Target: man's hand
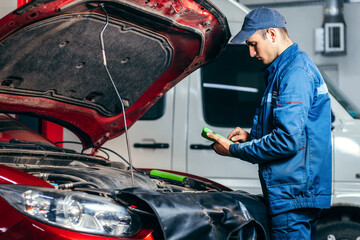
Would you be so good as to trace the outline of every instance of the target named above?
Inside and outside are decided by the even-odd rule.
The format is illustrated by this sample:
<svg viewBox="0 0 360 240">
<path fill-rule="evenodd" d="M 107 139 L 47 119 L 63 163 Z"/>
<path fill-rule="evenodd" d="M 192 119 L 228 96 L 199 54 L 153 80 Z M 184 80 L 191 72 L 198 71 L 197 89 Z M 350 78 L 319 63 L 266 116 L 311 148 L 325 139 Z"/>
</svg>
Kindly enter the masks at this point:
<svg viewBox="0 0 360 240">
<path fill-rule="evenodd" d="M 227 156 L 232 156 L 229 150 L 229 147 L 232 143 L 228 140 L 230 140 L 237 144 L 251 140 L 250 139 L 250 134 L 246 131 L 239 127 L 236 127 L 229 135 L 227 139 L 214 135 L 216 134 L 211 133 L 207 133 L 207 136 L 215 140 L 216 141 L 212 146 L 216 153 L 220 155 Z"/>
<path fill-rule="evenodd" d="M 239 127 L 237 127 L 229 134 L 228 139 L 229 139 L 235 143 L 239 143 L 249 141 L 250 139 L 250 134 L 246 131 Z"/>
<path fill-rule="evenodd" d="M 226 156 L 233 156 L 230 154 L 229 147 L 232 143 L 229 140 L 222 137 L 220 137 L 212 133 L 207 133 L 207 135 L 208 137 L 213 139 L 216 141 L 212 146 L 215 151 L 216 152 L 221 155 Z"/>
</svg>

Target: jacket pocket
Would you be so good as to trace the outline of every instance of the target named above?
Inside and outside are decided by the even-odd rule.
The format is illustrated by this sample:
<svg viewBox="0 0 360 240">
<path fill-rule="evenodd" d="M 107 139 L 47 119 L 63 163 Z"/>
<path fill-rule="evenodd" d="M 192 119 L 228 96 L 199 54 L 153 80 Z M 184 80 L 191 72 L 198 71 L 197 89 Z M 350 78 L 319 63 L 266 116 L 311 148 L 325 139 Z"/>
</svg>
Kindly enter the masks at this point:
<svg viewBox="0 0 360 240">
<path fill-rule="evenodd" d="M 300 150 L 293 158 L 275 161 L 268 165 L 266 171 L 266 181 L 268 186 L 270 187 L 282 185 L 301 184 L 306 183 L 306 173 L 305 154 L 305 150 Z"/>
<path fill-rule="evenodd" d="M 302 129 L 304 129 L 305 118 L 306 112 L 304 104 L 303 104 L 301 96 L 295 95 L 282 95 L 277 98 L 275 107 L 274 108 L 274 116 L 275 122 L 274 120 L 275 125 L 283 130 L 289 134 L 297 132 L 301 132 Z"/>
</svg>

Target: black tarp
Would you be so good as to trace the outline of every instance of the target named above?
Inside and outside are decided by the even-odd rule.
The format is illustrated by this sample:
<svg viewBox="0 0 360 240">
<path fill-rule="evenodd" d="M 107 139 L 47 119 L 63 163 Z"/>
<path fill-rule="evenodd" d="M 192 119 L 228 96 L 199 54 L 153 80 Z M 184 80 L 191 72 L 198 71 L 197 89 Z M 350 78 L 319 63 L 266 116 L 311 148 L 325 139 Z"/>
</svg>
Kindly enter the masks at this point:
<svg viewBox="0 0 360 240">
<path fill-rule="evenodd" d="M 265 205 L 260 196 L 252 195 L 242 191 L 218 192 L 186 192 L 164 193 L 144 190 L 144 189 L 135 188 L 124 191 L 118 195 L 124 194 L 131 198 L 137 198 L 137 200 L 147 204 L 156 214 L 161 226 L 165 239 L 170 240 L 192 240 L 190 239 L 203 240 L 252 239 L 268 239 L 267 228 L 267 210 Z"/>
</svg>

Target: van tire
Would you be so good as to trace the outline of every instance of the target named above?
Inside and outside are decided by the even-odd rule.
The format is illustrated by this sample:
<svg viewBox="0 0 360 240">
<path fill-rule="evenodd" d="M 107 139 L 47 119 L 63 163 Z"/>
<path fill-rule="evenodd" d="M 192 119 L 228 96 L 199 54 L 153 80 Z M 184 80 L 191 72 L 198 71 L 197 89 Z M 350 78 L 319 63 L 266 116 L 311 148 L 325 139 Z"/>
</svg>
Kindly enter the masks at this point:
<svg viewBox="0 0 360 240">
<path fill-rule="evenodd" d="M 360 240 L 360 224 L 355 222 L 349 221 L 344 222 L 340 221 L 335 221 L 337 222 L 331 222 L 327 224 L 318 226 L 316 234 L 316 239 L 319 240 Z"/>
</svg>

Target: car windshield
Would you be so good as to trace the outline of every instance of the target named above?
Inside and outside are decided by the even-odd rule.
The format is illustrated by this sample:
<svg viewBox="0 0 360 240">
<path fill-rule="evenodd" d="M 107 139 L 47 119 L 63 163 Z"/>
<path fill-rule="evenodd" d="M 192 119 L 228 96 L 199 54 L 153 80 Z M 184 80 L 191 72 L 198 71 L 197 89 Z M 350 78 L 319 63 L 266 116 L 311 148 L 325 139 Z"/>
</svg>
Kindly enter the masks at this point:
<svg viewBox="0 0 360 240">
<path fill-rule="evenodd" d="M 360 119 L 360 111 L 358 107 L 349 100 L 346 96 L 339 88 L 334 85 L 332 80 L 323 72 L 322 71 L 322 75 L 328 87 L 329 92 L 333 95 L 333 96 L 344 108 L 354 119 Z"/>
</svg>

